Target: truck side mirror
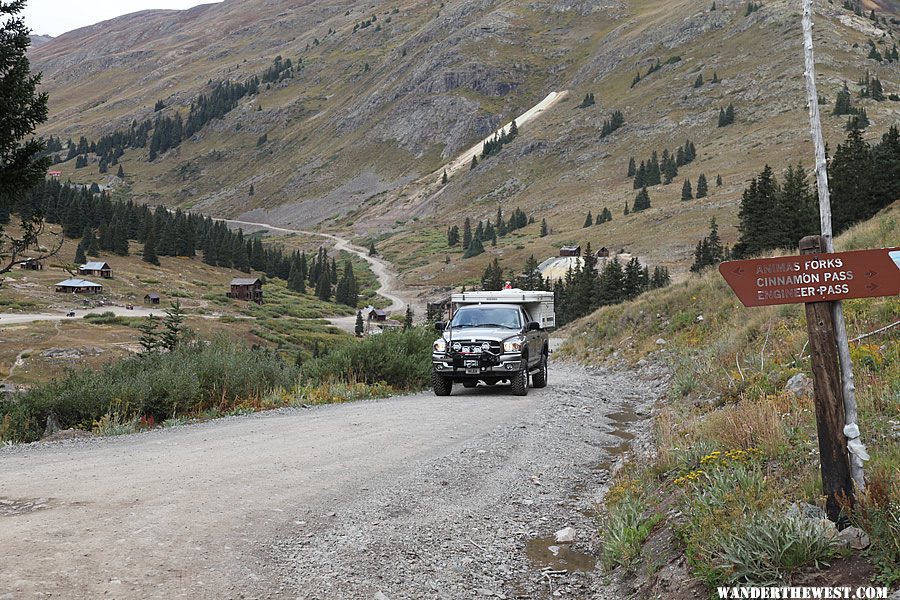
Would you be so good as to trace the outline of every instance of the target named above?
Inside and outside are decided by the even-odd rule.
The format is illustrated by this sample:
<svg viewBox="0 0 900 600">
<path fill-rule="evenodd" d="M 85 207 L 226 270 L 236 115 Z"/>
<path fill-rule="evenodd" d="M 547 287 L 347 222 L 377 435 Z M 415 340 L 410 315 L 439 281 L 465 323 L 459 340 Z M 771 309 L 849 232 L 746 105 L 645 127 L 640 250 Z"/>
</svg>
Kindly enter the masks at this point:
<svg viewBox="0 0 900 600">
<path fill-rule="evenodd" d="M 445 323 L 443 322 L 436 322 L 434 325 L 435 330 L 440 333 L 444 331 L 445 329 Z"/>
<path fill-rule="evenodd" d="M 527 330 L 530 331 L 537 331 L 541 329 L 540 323 L 536 322 L 537 321 L 533 321 L 528 323 Z"/>
</svg>

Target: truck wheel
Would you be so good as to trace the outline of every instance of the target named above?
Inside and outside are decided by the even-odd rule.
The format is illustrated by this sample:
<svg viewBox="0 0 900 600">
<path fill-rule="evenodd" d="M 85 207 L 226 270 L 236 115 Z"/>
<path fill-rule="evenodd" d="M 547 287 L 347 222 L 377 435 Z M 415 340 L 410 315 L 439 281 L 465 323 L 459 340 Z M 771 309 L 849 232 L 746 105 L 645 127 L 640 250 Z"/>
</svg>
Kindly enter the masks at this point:
<svg viewBox="0 0 900 600">
<path fill-rule="evenodd" d="M 523 357 L 520 370 L 516 374 L 511 377 L 511 387 L 513 395 L 520 396 L 526 396 L 528 392 L 528 383 L 529 379 L 527 363 L 527 357 Z"/>
<path fill-rule="evenodd" d="M 453 382 L 451 378 L 445 377 L 433 372 L 432 375 L 432 384 L 433 390 L 436 396 L 448 396 L 451 394 Z"/>
<path fill-rule="evenodd" d="M 464 381 L 463 383 L 463 387 L 466 388 L 473 388 L 477 387 L 478 382 L 476 381 Z"/>
<path fill-rule="evenodd" d="M 542 353 L 542 358 L 538 372 L 532 375 L 532 387 L 537 388 L 545 388 L 548 380 L 548 357 L 546 353 Z"/>
</svg>

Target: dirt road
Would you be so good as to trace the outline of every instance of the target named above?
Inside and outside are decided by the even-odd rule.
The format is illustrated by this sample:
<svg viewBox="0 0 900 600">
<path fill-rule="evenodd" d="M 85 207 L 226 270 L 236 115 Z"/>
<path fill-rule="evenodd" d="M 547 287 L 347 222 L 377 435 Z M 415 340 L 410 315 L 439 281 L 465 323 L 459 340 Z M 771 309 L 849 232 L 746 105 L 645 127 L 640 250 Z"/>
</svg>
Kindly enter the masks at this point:
<svg viewBox="0 0 900 600">
<path fill-rule="evenodd" d="M 401 285 L 391 266 L 381 258 L 369 256 L 367 250 L 353 244 L 349 240 L 333 234 L 303 230 L 283 228 L 264 223 L 238 220 L 219 219 L 226 223 L 245 228 L 249 227 L 263 229 L 277 233 L 292 234 L 323 237 L 335 242 L 335 249 L 339 251 L 345 251 L 356 255 L 368 262 L 379 283 L 378 294 L 392 302 L 385 310 L 397 314 L 405 311 L 408 303 L 413 303 L 412 297 L 404 297 L 405 288 Z M 348 332 L 353 332 L 355 327 L 356 315 L 344 317 L 332 317 L 327 319 L 336 326 Z"/>
<path fill-rule="evenodd" d="M 161 318 L 166 316 L 163 309 L 149 309 L 137 307 L 133 309 L 117 306 L 104 307 L 88 309 L 75 309 L 73 317 L 68 317 L 64 312 L 46 313 L 6 313 L 0 314 L 0 325 L 22 324 L 40 321 L 63 321 L 72 319 L 83 318 L 89 314 L 99 315 L 110 312 L 117 316 L 128 317 L 145 317 L 153 315 Z"/>
<path fill-rule="evenodd" d="M 663 373 L 615 373 L 555 364 L 548 388 L 515 398 L 502 388 L 457 389 L 448 399 L 426 393 L 383 400 L 245 416 L 127 436 L 0 448 L 0 545 L 3 549 L 0 598 L 302 598 L 307 599 L 398 598 L 543 597 L 552 590 L 573 598 L 598 598 L 590 572 L 596 544 L 590 497 L 605 484 L 611 464 L 664 385 Z M 566 525 L 577 528 L 577 543 L 552 552 L 549 536 Z"/>
</svg>

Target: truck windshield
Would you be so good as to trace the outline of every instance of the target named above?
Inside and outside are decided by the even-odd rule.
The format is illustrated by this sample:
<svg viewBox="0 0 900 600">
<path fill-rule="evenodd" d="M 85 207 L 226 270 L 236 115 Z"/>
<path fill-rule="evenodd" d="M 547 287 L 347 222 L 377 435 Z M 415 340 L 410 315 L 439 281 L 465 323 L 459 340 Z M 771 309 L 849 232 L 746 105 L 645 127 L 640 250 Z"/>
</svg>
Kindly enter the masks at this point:
<svg viewBox="0 0 900 600">
<path fill-rule="evenodd" d="M 510 307 L 471 306 L 458 309 L 451 322 L 451 328 L 484 327 L 501 327 L 515 330 L 522 328 L 520 313 L 518 309 Z"/>
</svg>

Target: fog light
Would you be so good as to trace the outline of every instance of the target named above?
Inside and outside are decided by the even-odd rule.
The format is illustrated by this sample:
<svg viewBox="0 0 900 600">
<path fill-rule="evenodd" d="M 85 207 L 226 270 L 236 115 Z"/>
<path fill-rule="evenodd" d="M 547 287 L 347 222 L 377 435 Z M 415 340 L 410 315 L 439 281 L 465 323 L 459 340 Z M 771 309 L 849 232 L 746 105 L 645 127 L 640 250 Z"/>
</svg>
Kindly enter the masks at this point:
<svg viewBox="0 0 900 600">
<path fill-rule="evenodd" d="M 505 366 L 506 370 L 510 371 L 513 370 L 514 365 L 511 363 L 507 363 Z"/>
</svg>

